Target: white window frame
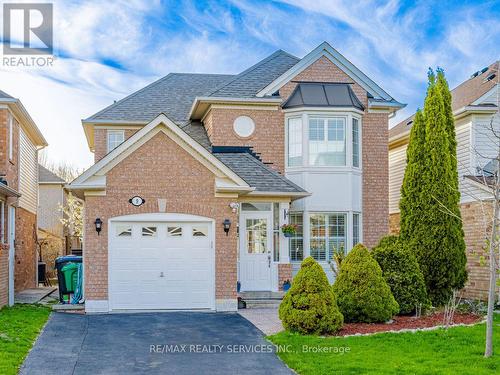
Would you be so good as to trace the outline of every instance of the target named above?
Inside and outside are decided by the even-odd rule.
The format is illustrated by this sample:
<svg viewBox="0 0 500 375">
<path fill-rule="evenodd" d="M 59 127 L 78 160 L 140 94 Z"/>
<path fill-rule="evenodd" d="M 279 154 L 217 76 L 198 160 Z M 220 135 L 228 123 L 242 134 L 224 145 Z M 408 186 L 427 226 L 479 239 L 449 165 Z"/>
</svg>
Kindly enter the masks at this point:
<svg viewBox="0 0 500 375">
<path fill-rule="evenodd" d="M 6 238 L 5 233 L 6 229 L 5 224 L 6 224 L 5 219 L 5 202 L 2 200 L 0 200 L 0 243 L 5 244 L 5 240 Z"/>
<path fill-rule="evenodd" d="M 304 132 L 303 130 L 304 126 L 303 122 L 302 117 L 298 116 L 294 116 L 287 119 L 286 124 L 286 160 L 287 158 L 286 163 L 288 166 L 295 167 L 300 167 L 304 165 L 304 153 L 303 136 Z M 296 156 L 300 158 L 300 164 L 296 165 L 290 165 L 290 147 L 291 143 L 290 134 L 290 124 L 292 120 L 296 120 L 300 121 L 300 131 L 301 135 L 300 150 L 300 156 Z"/>
<path fill-rule="evenodd" d="M 344 116 L 325 116 L 309 115 L 307 125 L 308 130 L 307 134 L 308 134 L 307 140 L 308 146 L 308 167 L 347 167 L 349 157 L 347 153 L 347 137 L 348 139 L 347 133 L 349 130 L 348 119 Z M 323 145 L 327 150 L 331 142 L 337 142 L 329 140 L 329 120 L 339 120 L 343 123 L 343 127 L 342 132 L 344 136 L 343 140 L 344 156 L 344 164 L 331 164 L 317 165 L 311 163 L 311 142 L 317 142 Z M 311 140 L 311 136 L 310 132 L 311 128 L 311 123 L 314 119 L 323 123 L 323 139 L 318 141 L 319 140 Z"/>
<path fill-rule="evenodd" d="M 353 211 L 352 214 L 351 234 L 351 239 L 352 243 L 351 244 L 351 248 L 355 246 L 356 245 L 354 237 L 354 216 L 357 215 L 358 217 L 358 243 L 363 243 L 362 234 L 363 233 L 362 228 L 362 213 L 358 211 Z"/>
<path fill-rule="evenodd" d="M 13 117 L 11 113 L 9 111 L 8 117 L 9 137 L 9 160 L 13 161 L 13 147 L 14 147 L 13 143 L 14 127 L 13 122 Z"/>
<path fill-rule="evenodd" d="M 287 170 L 293 170 L 297 171 L 302 170 L 335 171 L 362 171 L 363 142 L 362 131 L 363 126 L 362 121 L 363 112 L 355 110 L 339 109 L 325 111 L 324 109 L 310 108 L 295 109 L 285 110 L 285 124 L 284 128 L 285 142 L 285 165 Z M 344 166 L 338 166 L 332 165 L 320 166 L 310 165 L 309 156 L 309 118 L 345 118 L 345 141 L 346 163 Z M 289 143 L 288 120 L 294 118 L 302 117 L 302 165 L 297 166 L 293 165 L 289 166 Z M 353 166 L 353 150 L 352 127 L 353 118 L 358 119 L 359 155 L 359 167 Z"/>
<path fill-rule="evenodd" d="M 361 134 L 361 120 L 360 118 L 356 116 L 352 116 L 350 120 L 351 122 L 351 145 L 352 143 L 351 150 L 351 164 L 353 168 L 361 169 L 362 158 L 361 147 L 362 143 Z M 357 165 L 354 165 L 354 123 L 355 119 L 357 122 L 357 157 L 358 161 Z"/>
<path fill-rule="evenodd" d="M 107 143 L 106 141 L 107 147 L 107 153 L 111 152 L 113 150 L 125 141 L 125 131 L 123 130 L 107 130 L 107 137 L 106 135 Z M 112 135 L 116 136 L 117 135 L 121 136 L 121 142 L 117 143 L 119 144 L 112 145 L 110 141 L 110 136 L 112 136 Z"/>
<path fill-rule="evenodd" d="M 326 263 L 330 262 L 331 256 L 329 241 L 330 237 L 329 228 L 330 225 L 328 217 L 332 215 L 344 215 L 344 252 L 347 253 L 349 245 L 352 241 L 351 236 L 349 232 L 350 228 L 350 222 L 349 217 L 352 215 L 347 211 L 337 211 L 335 212 L 310 212 L 307 216 L 308 226 L 307 224 L 308 234 L 307 232 L 308 239 L 307 244 L 308 248 L 308 252 L 307 256 L 311 256 L 311 217 L 315 215 L 322 215 L 326 217 L 325 224 L 325 243 L 326 247 L 325 250 L 325 259 L 321 260 L 315 259 L 316 261 Z M 306 257 L 306 254 L 303 255 Z"/>
<path fill-rule="evenodd" d="M 295 211 L 297 212 L 290 212 L 289 215 L 289 221 L 292 221 L 290 220 L 292 216 L 301 216 L 302 218 L 302 231 L 301 235 L 295 235 L 288 239 L 288 244 L 289 258 L 291 263 L 299 263 L 303 261 L 303 258 L 304 260 L 306 256 L 305 245 L 305 230 L 304 219 L 306 216 L 304 212 L 300 211 Z M 291 239 L 298 240 L 302 240 L 302 259 L 292 259 L 292 250 L 291 246 L 292 242 Z"/>
</svg>

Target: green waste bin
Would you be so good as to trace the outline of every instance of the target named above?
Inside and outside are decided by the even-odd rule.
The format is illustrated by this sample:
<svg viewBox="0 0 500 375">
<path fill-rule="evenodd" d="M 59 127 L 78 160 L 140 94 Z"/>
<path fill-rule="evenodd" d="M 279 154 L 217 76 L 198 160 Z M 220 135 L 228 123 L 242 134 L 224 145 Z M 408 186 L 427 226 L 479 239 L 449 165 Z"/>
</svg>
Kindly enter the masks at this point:
<svg viewBox="0 0 500 375">
<path fill-rule="evenodd" d="M 78 267 L 78 264 L 74 263 L 68 263 L 60 270 L 63 274 L 67 292 L 73 293 L 76 289 L 77 285 Z"/>
</svg>

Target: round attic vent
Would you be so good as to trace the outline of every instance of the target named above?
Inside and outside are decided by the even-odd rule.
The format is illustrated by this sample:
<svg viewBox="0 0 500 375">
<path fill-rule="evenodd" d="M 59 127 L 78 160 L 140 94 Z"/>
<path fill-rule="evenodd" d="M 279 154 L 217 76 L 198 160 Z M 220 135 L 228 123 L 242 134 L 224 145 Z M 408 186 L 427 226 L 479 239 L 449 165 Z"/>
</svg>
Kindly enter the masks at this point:
<svg viewBox="0 0 500 375">
<path fill-rule="evenodd" d="M 255 124 L 253 120 L 249 117 L 247 116 L 240 116 L 235 119 L 235 120 L 233 124 L 233 129 L 234 131 L 239 137 L 246 138 L 250 136 L 254 133 L 255 129 Z"/>
</svg>

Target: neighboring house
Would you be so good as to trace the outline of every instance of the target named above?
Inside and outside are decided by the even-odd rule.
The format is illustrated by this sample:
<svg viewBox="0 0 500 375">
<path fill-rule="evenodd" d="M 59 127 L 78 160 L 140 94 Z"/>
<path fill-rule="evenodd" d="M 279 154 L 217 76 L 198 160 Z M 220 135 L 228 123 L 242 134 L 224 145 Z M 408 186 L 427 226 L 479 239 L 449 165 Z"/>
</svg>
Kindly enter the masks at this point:
<svg viewBox="0 0 500 375">
<path fill-rule="evenodd" d="M 37 217 L 38 195 L 38 151 L 48 144 L 19 99 L 15 99 L 4 92 L 0 91 L 0 272 L 0 306 L 13 303 L 14 291 L 37 287 Z"/>
<path fill-rule="evenodd" d="M 38 223 L 38 241 L 41 261 L 46 264 L 46 269 L 49 277 L 55 277 L 55 260 L 56 258 L 67 254 L 67 234 L 62 221 L 64 213 L 60 208 L 66 204 L 68 193 L 64 186 L 67 183 L 61 178 L 46 168 L 39 164 L 38 169 L 39 184 L 38 189 L 39 194 L 38 213 L 37 221 Z"/>
<path fill-rule="evenodd" d="M 170 74 L 84 120 L 83 124 L 89 147 L 95 154 L 95 164 L 71 183 L 70 188 L 85 200 L 84 251 L 86 312 L 136 309 L 206 309 L 225 311 L 237 310 L 237 282 L 243 291 L 279 291 L 304 259 L 311 254 L 328 271 L 328 261 L 335 248 L 350 250 L 358 241 L 373 246 L 388 230 L 388 118 L 403 106 L 328 44 L 323 43 L 301 59 L 280 50 L 237 75 L 198 74 Z M 298 234 L 289 240 L 281 233 L 280 226 L 288 222 L 298 224 Z"/>
<path fill-rule="evenodd" d="M 500 120 L 498 114 L 500 87 L 498 78 L 499 72 L 499 62 L 495 62 L 488 67 L 476 72 L 467 80 L 451 91 L 452 95 L 452 108 L 455 118 L 457 146 L 457 157 L 461 197 L 461 210 L 467 248 L 469 280 L 463 293 L 465 297 L 486 299 L 489 282 L 489 267 L 480 264 L 481 255 L 486 255 L 484 251 L 485 243 L 485 228 L 490 224 L 488 216 L 492 213 L 486 202 L 492 197 L 483 181 L 482 176 L 489 176 L 488 166 L 493 158 L 497 158 L 499 141 L 491 131 L 491 124 L 496 131 L 500 130 Z M 406 163 L 406 152 L 413 116 L 398 124 L 389 131 L 389 164 L 390 168 L 389 185 L 389 199 L 391 232 L 395 233 L 399 232 L 399 208 L 400 190 L 403 180 Z"/>
</svg>

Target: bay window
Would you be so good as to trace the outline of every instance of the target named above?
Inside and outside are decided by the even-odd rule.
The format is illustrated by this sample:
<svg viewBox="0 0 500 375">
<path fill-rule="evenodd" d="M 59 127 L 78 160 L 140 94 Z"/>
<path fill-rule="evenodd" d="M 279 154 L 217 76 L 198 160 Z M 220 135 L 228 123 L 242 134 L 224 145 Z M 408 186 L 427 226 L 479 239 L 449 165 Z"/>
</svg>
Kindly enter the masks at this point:
<svg viewBox="0 0 500 375">
<path fill-rule="evenodd" d="M 345 252 L 346 238 L 347 214 L 343 213 L 330 213 L 326 214 L 310 214 L 310 254 L 316 261 L 329 261 L 335 251 L 340 251 Z"/>
<path fill-rule="evenodd" d="M 312 166 L 346 166 L 346 143 L 345 118 L 309 118 L 309 164 Z"/>
<path fill-rule="evenodd" d="M 297 166 L 302 166 L 302 118 L 290 118 L 288 121 L 288 166 L 292 167 Z"/>
<path fill-rule="evenodd" d="M 352 121 L 352 163 L 353 167 L 358 167 L 360 166 L 359 159 L 359 146 L 360 142 L 359 137 L 359 121 L 357 118 L 353 118 Z"/>
<path fill-rule="evenodd" d="M 291 213 L 289 217 L 289 223 L 297 226 L 297 230 L 294 236 L 289 239 L 289 252 L 291 261 L 302 261 L 304 256 L 303 233 L 303 213 Z"/>
</svg>

